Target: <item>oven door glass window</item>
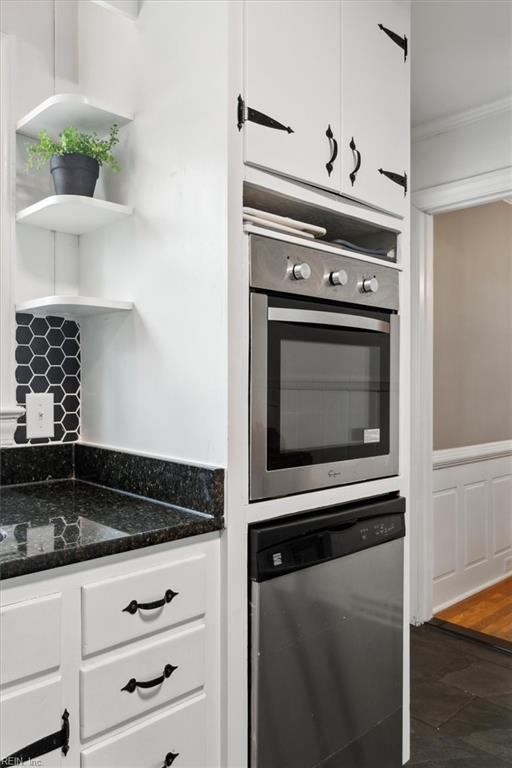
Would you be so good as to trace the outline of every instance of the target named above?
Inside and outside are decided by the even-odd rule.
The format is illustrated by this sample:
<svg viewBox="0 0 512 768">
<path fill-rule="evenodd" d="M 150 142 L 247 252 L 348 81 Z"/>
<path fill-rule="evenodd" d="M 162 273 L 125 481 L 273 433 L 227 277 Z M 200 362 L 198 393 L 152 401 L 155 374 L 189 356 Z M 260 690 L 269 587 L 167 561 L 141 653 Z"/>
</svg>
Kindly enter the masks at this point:
<svg viewBox="0 0 512 768">
<path fill-rule="evenodd" d="M 267 468 L 271 470 L 361 458 L 389 453 L 390 399 L 390 346 L 389 323 L 373 321 L 373 326 L 389 330 L 367 330 L 372 322 L 360 317 L 362 327 L 357 327 L 358 315 L 345 315 L 334 312 L 322 312 L 326 324 L 304 321 L 315 313 L 299 312 L 303 319 L 289 322 L 269 319 L 268 328 L 268 397 Z M 336 324 L 329 324 L 329 315 L 334 318 Z M 344 316 L 350 324 L 342 325 Z"/>
</svg>

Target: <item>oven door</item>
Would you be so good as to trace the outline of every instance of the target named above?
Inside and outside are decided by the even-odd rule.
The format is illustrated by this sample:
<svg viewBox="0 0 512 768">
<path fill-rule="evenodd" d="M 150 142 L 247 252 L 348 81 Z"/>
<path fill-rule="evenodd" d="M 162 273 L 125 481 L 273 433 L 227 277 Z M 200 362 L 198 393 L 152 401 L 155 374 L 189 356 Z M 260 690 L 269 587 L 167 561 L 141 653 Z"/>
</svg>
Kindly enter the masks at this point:
<svg viewBox="0 0 512 768">
<path fill-rule="evenodd" d="M 270 498 L 398 474 L 398 374 L 399 318 L 394 313 L 253 293 L 251 299 L 251 415 L 250 500 Z"/>
</svg>

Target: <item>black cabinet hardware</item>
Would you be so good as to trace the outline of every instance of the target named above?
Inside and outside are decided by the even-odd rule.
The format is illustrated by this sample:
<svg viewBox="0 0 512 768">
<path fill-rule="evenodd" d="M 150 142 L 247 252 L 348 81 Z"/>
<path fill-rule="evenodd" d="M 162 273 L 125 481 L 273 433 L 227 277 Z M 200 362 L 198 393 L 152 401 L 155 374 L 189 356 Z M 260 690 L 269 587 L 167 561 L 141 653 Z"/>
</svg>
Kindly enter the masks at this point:
<svg viewBox="0 0 512 768">
<path fill-rule="evenodd" d="M 168 766 L 171 766 L 179 755 L 179 753 L 175 753 L 169 752 L 165 757 L 164 766 L 163 764 L 162 768 L 168 768 Z"/>
<path fill-rule="evenodd" d="M 238 107 L 237 116 L 238 120 L 237 124 L 240 131 L 246 121 L 250 121 L 266 127 L 287 132 L 289 134 L 295 133 L 290 126 L 286 126 L 269 116 L 257 110 L 247 106 L 247 114 L 246 111 L 245 102 L 240 94 L 238 97 Z"/>
<path fill-rule="evenodd" d="M 161 685 L 165 680 L 169 678 L 178 667 L 170 664 L 166 664 L 162 675 L 154 679 L 147 681 L 138 681 L 134 678 L 131 678 L 125 686 L 120 690 L 132 693 L 138 688 L 147 689 Z"/>
<path fill-rule="evenodd" d="M 127 612 L 133 615 L 139 610 L 154 610 L 162 607 L 166 604 L 170 603 L 179 593 L 174 591 L 171 589 L 167 589 L 163 598 L 152 602 L 144 603 L 140 603 L 136 600 L 132 600 L 121 612 Z"/>
<path fill-rule="evenodd" d="M 407 172 L 402 175 L 392 171 L 382 170 L 384 169 L 380 168 L 379 173 L 385 176 L 395 183 L 403 187 L 404 189 L 404 198 L 407 193 Z"/>
<path fill-rule="evenodd" d="M 0 768 L 6 768 L 9 766 L 16 766 L 29 761 L 33 761 L 42 756 L 59 748 L 61 749 L 64 756 L 66 756 L 69 750 L 69 712 L 65 708 L 62 718 L 63 723 L 60 730 L 34 742 L 5 758 L 0 761 Z"/>
<path fill-rule="evenodd" d="M 383 31 L 386 35 L 404 51 L 404 62 L 406 61 L 408 53 L 408 38 L 404 35 L 403 37 L 381 24 L 378 24 L 379 29 Z"/>
<path fill-rule="evenodd" d="M 338 143 L 334 137 L 330 124 L 327 130 L 326 135 L 329 141 L 332 146 L 332 152 L 330 160 L 326 163 L 326 167 L 329 177 L 333 170 L 333 164 L 337 158 L 338 152 Z"/>
<path fill-rule="evenodd" d="M 349 146 L 354 154 L 355 158 L 355 166 L 353 170 L 349 176 L 351 181 L 352 187 L 356 180 L 356 176 L 361 166 L 361 152 L 357 149 L 356 144 L 352 136 Z"/>
</svg>

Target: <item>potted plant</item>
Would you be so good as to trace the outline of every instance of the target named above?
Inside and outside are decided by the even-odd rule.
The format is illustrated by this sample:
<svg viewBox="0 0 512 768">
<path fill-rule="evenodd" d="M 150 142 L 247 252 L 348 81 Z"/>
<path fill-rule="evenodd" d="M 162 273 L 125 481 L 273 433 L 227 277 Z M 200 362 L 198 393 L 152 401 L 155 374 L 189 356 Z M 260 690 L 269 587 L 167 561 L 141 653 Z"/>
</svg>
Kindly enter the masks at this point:
<svg viewBox="0 0 512 768">
<path fill-rule="evenodd" d="M 105 165 L 116 171 L 120 169 L 119 165 L 111 150 L 118 142 L 118 126 L 114 124 L 110 129 L 108 137 L 101 140 L 96 134 L 82 133 L 72 126 L 68 126 L 60 133 L 58 141 L 54 141 L 46 130 L 38 133 L 38 142 L 28 147 L 27 167 L 41 167 L 44 163 L 49 161 L 56 194 L 64 194 L 93 196 L 100 166 Z"/>
</svg>

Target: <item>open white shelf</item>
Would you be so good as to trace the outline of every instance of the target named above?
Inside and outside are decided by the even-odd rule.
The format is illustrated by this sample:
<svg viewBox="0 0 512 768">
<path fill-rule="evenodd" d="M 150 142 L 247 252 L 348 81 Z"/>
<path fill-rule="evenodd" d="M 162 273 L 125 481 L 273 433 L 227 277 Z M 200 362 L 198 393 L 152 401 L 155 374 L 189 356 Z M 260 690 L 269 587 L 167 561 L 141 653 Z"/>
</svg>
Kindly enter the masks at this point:
<svg viewBox="0 0 512 768">
<path fill-rule="evenodd" d="M 106 314 L 133 310 L 133 302 L 113 300 L 93 297 L 75 296 L 59 296 L 55 295 L 34 299 L 16 304 L 16 312 L 40 315 L 59 315 L 79 319 L 93 315 Z"/>
<path fill-rule="evenodd" d="M 39 132 L 44 129 L 48 131 L 53 138 L 57 138 L 58 134 L 67 126 L 72 125 L 83 132 L 95 132 L 101 135 L 107 133 L 114 122 L 120 127 L 133 120 L 131 116 L 118 114 L 90 101 L 87 97 L 79 94 L 58 94 L 50 97 L 36 107 L 19 121 L 16 128 L 17 132 L 29 137 L 36 138 Z"/>
<path fill-rule="evenodd" d="M 85 234 L 122 219 L 132 214 L 132 208 L 119 204 L 85 196 L 73 195 L 52 195 L 18 212 L 16 216 L 17 222 L 54 231 L 77 235 Z"/>
</svg>

